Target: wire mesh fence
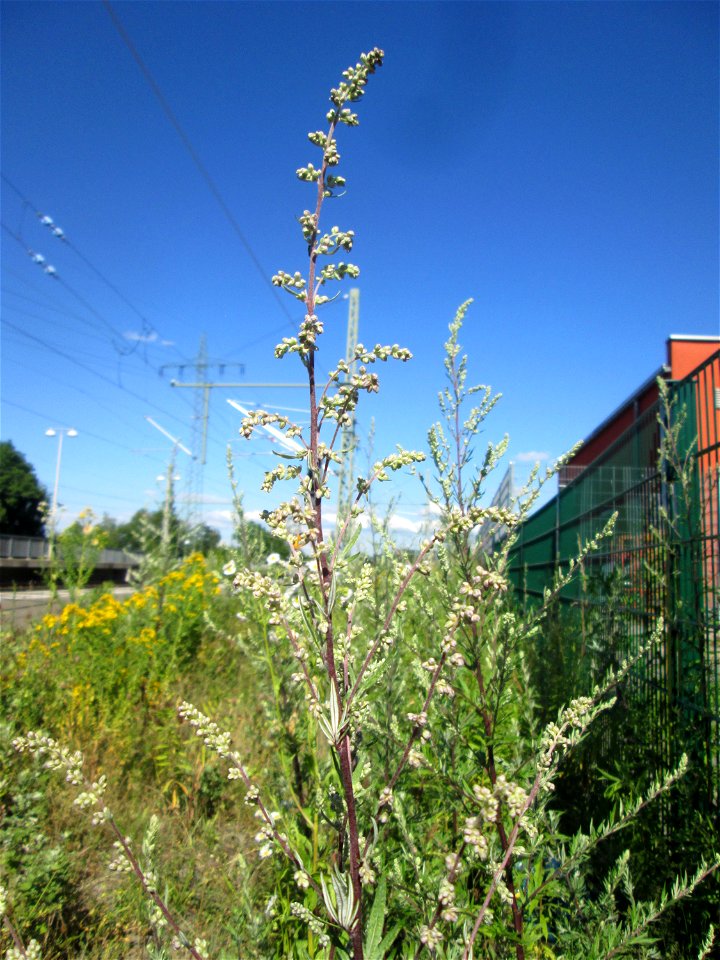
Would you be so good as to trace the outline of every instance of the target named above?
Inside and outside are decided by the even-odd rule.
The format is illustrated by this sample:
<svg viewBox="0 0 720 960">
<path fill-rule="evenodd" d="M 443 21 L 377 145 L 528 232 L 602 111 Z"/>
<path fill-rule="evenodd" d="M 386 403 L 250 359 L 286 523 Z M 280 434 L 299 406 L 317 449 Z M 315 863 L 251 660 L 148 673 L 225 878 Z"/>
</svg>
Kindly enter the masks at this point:
<svg viewBox="0 0 720 960">
<path fill-rule="evenodd" d="M 523 524 L 511 555 L 510 576 L 518 593 L 528 605 L 537 601 L 552 584 L 557 570 L 577 554 L 580 545 L 595 536 L 612 514 L 617 513 L 615 532 L 585 564 L 582 575 L 561 591 L 558 599 L 567 623 L 580 634 L 573 652 L 583 660 L 583 671 L 573 664 L 574 678 L 597 679 L 603 668 L 637 652 L 662 617 L 662 642 L 641 664 L 621 696 L 631 701 L 644 728 L 636 743 L 648 768 L 672 766 L 683 752 L 689 754 L 698 775 L 698 799 L 712 809 L 720 803 L 720 385 L 720 354 L 719 350 L 683 381 L 669 383 L 666 400 L 661 396 L 591 464 L 581 467 L 569 465 L 561 472 L 559 494 Z M 599 750 L 605 754 L 618 748 L 611 729 L 606 729 Z"/>
</svg>

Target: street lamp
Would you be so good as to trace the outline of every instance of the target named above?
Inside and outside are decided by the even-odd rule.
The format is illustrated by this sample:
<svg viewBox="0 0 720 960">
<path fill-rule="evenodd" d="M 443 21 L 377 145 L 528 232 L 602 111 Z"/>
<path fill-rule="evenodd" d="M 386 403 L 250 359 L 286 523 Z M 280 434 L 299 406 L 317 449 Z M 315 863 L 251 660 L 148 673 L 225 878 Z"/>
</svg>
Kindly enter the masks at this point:
<svg viewBox="0 0 720 960">
<path fill-rule="evenodd" d="M 62 451 L 63 436 L 74 437 L 78 436 L 78 432 L 73 428 L 50 428 L 45 431 L 45 435 L 49 437 L 58 436 L 58 448 L 56 466 L 55 479 L 51 510 L 51 522 L 54 530 L 56 522 L 59 483 Z"/>
</svg>

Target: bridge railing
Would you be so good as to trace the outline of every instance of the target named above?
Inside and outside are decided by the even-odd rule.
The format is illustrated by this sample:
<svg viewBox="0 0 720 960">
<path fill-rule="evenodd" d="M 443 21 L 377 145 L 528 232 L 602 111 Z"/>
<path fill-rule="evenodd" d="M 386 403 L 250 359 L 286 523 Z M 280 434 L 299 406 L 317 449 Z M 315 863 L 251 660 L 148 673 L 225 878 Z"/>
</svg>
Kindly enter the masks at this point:
<svg viewBox="0 0 720 960">
<path fill-rule="evenodd" d="M 0 535 L 0 563 L 4 560 L 47 561 L 49 556 L 49 541 L 43 538 L 21 537 L 10 535 Z M 113 549 L 105 549 L 100 552 L 97 562 L 97 566 L 136 566 L 139 562 L 138 557 L 123 550 Z"/>
</svg>

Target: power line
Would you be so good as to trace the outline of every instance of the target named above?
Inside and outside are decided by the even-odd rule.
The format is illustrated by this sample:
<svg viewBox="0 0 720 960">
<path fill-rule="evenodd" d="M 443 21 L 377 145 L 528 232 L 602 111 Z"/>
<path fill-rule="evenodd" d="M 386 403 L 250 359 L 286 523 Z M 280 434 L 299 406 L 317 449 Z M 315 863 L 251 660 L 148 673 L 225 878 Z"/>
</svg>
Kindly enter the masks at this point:
<svg viewBox="0 0 720 960">
<path fill-rule="evenodd" d="M 143 324 L 143 331 L 161 337 L 159 332 L 123 292 L 98 268 L 82 252 L 53 221 L 49 216 L 42 214 L 38 207 L 2 172 L 0 175 L 4 181 L 22 201 L 23 207 L 33 210 L 43 224 L 52 228 L 53 234 L 67 246 L 139 317 Z M 127 339 L 120 331 L 107 321 L 103 315 L 76 290 L 61 277 L 53 267 L 45 271 L 56 280 L 89 311 L 117 338 L 123 342 Z M 146 356 L 138 353 L 139 340 L 132 348 L 123 349 L 111 341 L 111 345 L 117 354 L 122 357 L 134 355 L 139 357 L 145 365 L 151 366 Z M 80 315 L 56 306 L 48 306 L 45 308 L 73 317 L 91 328 L 100 329 L 92 321 Z M 251 346 L 275 336 L 286 328 L 287 324 L 283 324 L 250 341 Z M 13 231 L 3 222 L 2 226 L 25 251 L 36 258 L 20 234 Z M 212 442 L 224 448 L 225 442 L 210 436 Z M 294 329 L 296 325 L 287 310 L 283 309 L 290 320 L 290 324 Z M 183 395 L 182 400 L 187 406 L 192 407 L 192 402 Z M 266 278 L 265 273 L 257 259 L 256 264 Z M 49 344 L 44 343 L 47 349 L 58 349 Z M 172 344 L 176 353 L 182 355 L 178 347 Z M 36 262 L 45 263 L 44 258 Z M 232 217 L 231 211 L 227 210 L 227 214 Z M 18 330 L 24 336 L 26 331 Z M 116 384 L 122 390 L 121 384 Z M 220 203 L 224 203 L 219 196 Z M 32 298 L 25 298 L 32 302 Z M 22 297 L 22 294 L 14 294 Z M 272 289 L 276 296 L 276 291 Z"/>
<path fill-rule="evenodd" d="M 123 334 L 119 331 L 96 310 L 83 296 L 60 277 L 54 267 L 48 265 L 44 268 L 46 273 L 59 283 L 70 293 L 110 331 L 117 339 L 124 340 Z M 44 263 L 44 259 L 29 248 L 21 236 L 15 232 L 3 222 L 2 227 L 31 257 L 38 265 Z M 117 352 L 122 355 L 127 355 L 137 350 L 137 342 L 132 348 L 125 351 L 113 344 Z M 90 321 L 86 320 L 85 322 L 93 326 Z"/>
<path fill-rule="evenodd" d="M 42 223 L 53 227 L 52 233 L 62 241 L 65 246 L 69 247 L 82 262 L 137 315 L 143 325 L 143 334 L 148 335 L 154 334 L 162 340 L 164 339 L 156 328 L 122 290 L 99 269 L 77 246 L 63 231 L 56 227 L 51 218 L 43 214 L 37 207 L 4 173 L 0 173 L 1 177 L 20 199 L 25 206 L 33 210 Z M 181 353 L 175 344 L 167 344 L 173 346 L 176 352 Z M 147 359 L 143 356 L 143 361 L 147 364 Z M 17 240 L 19 235 L 15 235 Z"/>
<path fill-rule="evenodd" d="M 166 116 L 175 130 L 223 212 L 264 282 L 270 289 L 274 298 L 287 318 L 289 324 L 294 328 L 294 321 L 286 305 L 269 279 L 269 272 L 265 270 L 217 186 L 169 104 L 161 89 L 142 58 L 109 0 L 102 1 L 118 33 L 138 65 L 146 80 L 159 102 Z"/>
<path fill-rule="evenodd" d="M 154 403 L 141 395 L 77 360 L 69 354 L 33 335 L 7 320 L 3 320 L 4 324 L 29 339 L 38 343 L 45 348 L 87 371 L 118 389 L 163 413 L 179 423 L 185 423 L 180 418 Z"/>
<path fill-rule="evenodd" d="M 77 332 L 75 327 L 67 323 L 63 323 L 54 318 L 44 317 L 21 306 L 8 305 L 8 309 L 18 314 L 43 323 L 50 323 L 55 327 Z M 80 316 L 63 310 L 59 307 L 49 306 L 19 294 L 15 291 L 2 288 L 4 294 L 19 297 L 38 307 L 84 323 L 89 322 Z M 96 333 L 86 332 L 82 335 L 87 339 L 95 340 L 103 344 L 107 343 L 106 338 Z"/>
<path fill-rule="evenodd" d="M 127 423 L 126 418 L 119 415 L 118 410 L 124 409 L 116 404 L 111 406 L 102 402 L 96 395 L 82 388 L 74 381 L 69 382 L 44 370 L 34 370 L 29 366 L 24 358 L 20 360 L 10 356 L 7 360 L 20 366 L 25 373 L 34 372 L 45 381 L 54 381 L 65 388 L 86 396 L 92 400 L 94 407 L 104 410 L 121 423 Z M 5 337 L 11 337 L 18 336 L 15 330 L 6 332 Z M 57 346 L 49 343 L 43 343 L 46 348 L 52 351 Z M 3 326 L 10 326 L 6 319 L 2 319 Z M 22 330 L 20 335 L 25 336 L 26 332 Z"/>
<path fill-rule="evenodd" d="M 143 323 L 143 333 L 156 334 L 159 339 L 164 339 L 158 330 L 119 288 L 94 264 L 90 261 L 65 232 L 61 230 L 61 239 L 64 245 L 68 247 L 134 312 Z M 228 355 L 228 359 L 238 354 L 244 349 L 273 338 L 286 329 L 289 324 L 286 322 L 247 342 Z M 34 211 L 37 217 L 43 222 L 44 216 L 37 207 L 3 172 L 0 176 L 19 198 L 24 206 Z M 182 351 L 173 343 L 174 351 L 182 356 Z M 294 330 L 298 323 L 290 318 L 290 324 Z M 89 323 L 86 319 L 76 315 L 82 322 Z M 143 357 L 144 363 L 148 361 Z"/>
<path fill-rule="evenodd" d="M 80 294 L 58 276 L 53 267 L 52 278 L 58 280 L 70 293 L 92 313 L 117 337 L 122 340 L 126 338 L 115 328 Z M 63 231 L 60 231 L 60 238 L 68 245 L 97 273 L 128 303 L 128 299 L 118 291 L 117 287 L 104 277 L 89 261 L 67 238 Z M 23 201 L 24 206 L 34 209 L 38 217 L 42 218 L 42 214 L 36 210 L 34 205 L 4 174 L 0 174 L 4 180 Z M 33 255 L 31 249 L 27 247 L 21 235 L 10 229 L 6 224 L 2 222 L 2 226 L 28 254 Z M 123 350 L 111 341 L 111 345 L 117 354 L 122 357 L 137 355 L 138 341 L 131 349 Z M 62 311 L 57 307 L 47 307 L 47 309 L 55 309 L 74 317 L 92 328 L 97 329 L 97 325 L 77 314 L 73 314 L 66 311 Z M 150 366 L 149 362 L 146 357 L 141 355 L 141 359 L 146 366 Z M 49 349 L 54 349 L 50 344 L 43 344 Z M 25 336 L 26 331 L 18 330 Z M 143 323 L 147 323 L 143 317 Z M 158 332 L 152 328 L 156 334 Z M 176 347 L 176 352 L 180 352 Z"/>
<path fill-rule="evenodd" d="M 40 419 L 48 421 L 54 421 L 57 415 L 42 413 L 10 400 L 4 399 L 3 405 L 12 406 Z M 137 452 L 132 448 L 119 442 L 95 433 L 83 428 L 82 435 L 90 437 L 118 448 L 132 453 Z M 162 459 L 158 457 L 151 459 Z"/>
<path fill-rule="evenodd" d="M 162 337 L 157 330 L 119 288 L 82 253 L 60 228 L 56 227 L 52 218 L 43 215 L 32 201 L 4 174 L 0 173 L 2 178 L 23 203 L 23 208 L 32 209 L 43 224 L 53 227 L 54 235 L 73 250 L 88 267 L 135 312 L 142 321 L 144 330 Z M 91 321 L 86 318 L 56 306 L 48 306 L 47 308 L 75 318 L 92 328 L 97 328 Z M 105 323 L 100 314 L 75 291 L 66 284 L 64 284 L 73 295 Z M 30 252 L 20 234 L 15 233 L 3 224 L 8 233 L 21 245 L 26 252 Z M 137 355 L 137 343 L 133 350 L 123 351 L 118 350 L 115 344 L 111 344 L 120 356 Z M 286 327 L 284 325 L 263 335 L 259 340 L 268 338 Z M 191 399 L 183 395 L 180 400 L 192 410 L 193 406 Z M 211 436 L 211 441 L 219 445 L 224 443 Z M 146 365 L 150 365 L 145 355 L 140 355 L 142 360 Z M 172 344 L 174 351 L 182 356 L 181 352 L 176 345 Z M 55 271 L 52 275 L 55 279 L 60 279 Z M 116 336 L 120 336 L 119 332 L 112 328 Z M 162 366 L 159 371 L 162 375 Z"/>
</svg>

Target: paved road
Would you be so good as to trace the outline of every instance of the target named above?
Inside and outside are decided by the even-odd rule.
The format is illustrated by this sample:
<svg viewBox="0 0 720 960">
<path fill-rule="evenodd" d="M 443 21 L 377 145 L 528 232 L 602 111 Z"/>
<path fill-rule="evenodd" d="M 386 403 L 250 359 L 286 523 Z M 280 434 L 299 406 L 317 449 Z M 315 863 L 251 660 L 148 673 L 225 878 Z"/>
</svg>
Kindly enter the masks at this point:
<svg viewBox="0 0 720 960">
<path fill-rule="evenodd" d="M 0 624 L 4 629 L 21 628 L 25 626 L 34 619 L 37 619 L 49 612 L 57 612 L 70 601 L 69 591 L 60 590 L 56 599 L 52 599 L 52 593 L 48 590 L 34 590 L 32 591 L 0 591 Z M 121 599 L 130 595 L 136 590 L 132 586 L 119 586 L 112 589 L 114 596 Z"/>
</svg>

